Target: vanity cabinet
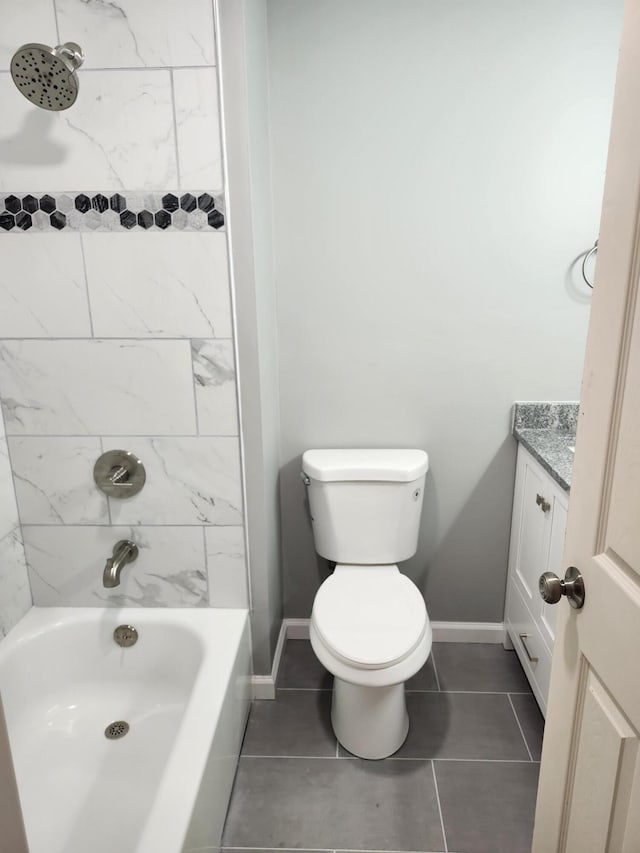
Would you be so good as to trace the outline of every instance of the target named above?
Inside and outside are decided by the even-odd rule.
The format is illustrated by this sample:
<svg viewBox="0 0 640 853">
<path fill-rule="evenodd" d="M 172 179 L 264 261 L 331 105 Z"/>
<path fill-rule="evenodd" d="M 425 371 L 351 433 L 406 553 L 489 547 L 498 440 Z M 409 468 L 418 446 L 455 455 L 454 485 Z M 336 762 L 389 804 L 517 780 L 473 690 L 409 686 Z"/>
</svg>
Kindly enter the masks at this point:
<svg viewBox="0 0 640 853">
<path fill-rule="evenodd" d="M 520 443 L 518 449 L 510 544 L 505 616 L 505 646 L 515 648 L 543 714 L 546 710 L 557 609 L 559 605 L 547 605 L 538 593 L 538 579 L 543 572 L 550 571 L 563 578 L 564 572 L 562 562 L 569 495 L 552 478 Z"/>
</svg>

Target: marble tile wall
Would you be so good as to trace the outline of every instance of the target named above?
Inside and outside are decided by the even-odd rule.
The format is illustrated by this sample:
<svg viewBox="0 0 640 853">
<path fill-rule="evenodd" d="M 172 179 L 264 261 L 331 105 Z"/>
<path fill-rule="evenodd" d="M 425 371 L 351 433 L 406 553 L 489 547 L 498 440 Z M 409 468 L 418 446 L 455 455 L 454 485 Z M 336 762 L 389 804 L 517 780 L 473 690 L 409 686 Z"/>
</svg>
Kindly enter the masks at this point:
<svg viewBox="0 0 640 853">
<path fill-rule="evenodd" d="M 0 32 L 0 101 L 3 106 L 3 120 L 0 132 L 0 191 L 58 192 L 73 189 L 125 190 L 204 189 L 219 191 L 223 186 L 217 91 L 213 0 L 189 0 L 185 4 L 169 0 L 31 0 L 13 6 Z M 78 73 L 80 89 L 78 99 L 71 109 L 57 113 L 36 109 L 15 88 L 8 70 L 12 54 L 24 43 L 37 42 L 51 45 L 73 40 L 82 46 L 86 59 Z"/>
<path fill-rule="evenodd" d="M 0 417 L 0 639 L 4 636 L 31 607 L 31 596 L 25 560 L 25 552 L 23 546 L 6 439 L 2 417 Z"/>
<path fill-rule="evenodd" d="M 0 439 L 0 550 L 20 545 L 15 508 L 17 500 L 33 602 L 40 605 L 117 606 L 248 606 L 244 544 L 242 482 L 227 234 L 216 226 L 207 230 L 41 231 L 35 229 L 0 232 L 0 398 L 7 434 Z M 0 193 L 57 193 L 74 188 L 129 194 L 200 188 L 218 197 L 223 191 L 212 0 L 118 0 L 114 2 L 71 0 L 32 0 L 18 8 L 0 35 L 0 69 L 7 68 L 11 54 L 23 42 L 79 41 L 85 51 L 78 102 L 68 111 L 53 115 L 35 109 L 16 92 L 7 72 L 0 70 L 0 100 L 7 105 L 0 137 Z M 93 484 L 93 463 L 104 450 L 131 449 L 145 464 L 148 479 L 141 494 L 124 501 L 106 498 Z M 102 570 L 115 542 L 132 538 L 141 550 L 137 561 L 124 568 L 121 586 L 109 591 L 102 586 Z M 15 485 L 14 520 L 2 526 L 3 507 L 12 495 L 10 464 Z M 0 631 L 5 599 L 4 561 L 0 552 Z"/>
</svg>

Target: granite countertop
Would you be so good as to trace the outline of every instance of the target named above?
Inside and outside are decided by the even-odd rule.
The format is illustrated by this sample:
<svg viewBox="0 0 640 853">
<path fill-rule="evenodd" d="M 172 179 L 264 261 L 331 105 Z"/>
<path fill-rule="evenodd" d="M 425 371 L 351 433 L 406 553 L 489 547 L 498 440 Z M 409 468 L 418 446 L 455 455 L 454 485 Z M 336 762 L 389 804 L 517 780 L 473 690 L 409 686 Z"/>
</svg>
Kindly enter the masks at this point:
<svg viewBox="0 0 640 853">
<path fill-rule="evenodd" d="M 579 404 L 575 402 L 547 403 L 519 402 L 514 404 L 513 413 L 513 435 L 540 463 L 543 467 L 566 492 L 570 491 Z"/>
</svg>

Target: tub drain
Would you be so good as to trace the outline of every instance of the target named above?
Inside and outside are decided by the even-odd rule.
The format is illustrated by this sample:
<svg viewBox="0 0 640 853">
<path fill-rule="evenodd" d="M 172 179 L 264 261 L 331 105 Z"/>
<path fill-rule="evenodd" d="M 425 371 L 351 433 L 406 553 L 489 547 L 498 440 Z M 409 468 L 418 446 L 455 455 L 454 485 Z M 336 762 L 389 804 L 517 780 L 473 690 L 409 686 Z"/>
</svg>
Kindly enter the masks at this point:
<svg viewBox="0 0 640 853">
<path fill-rule="evenodd" d="M 123 737 L 128 733 L 130 726 L 126 721 L 115 721 L 106 727 L 104 734 L 107 739 L 118 739 Z"/>
</svg>

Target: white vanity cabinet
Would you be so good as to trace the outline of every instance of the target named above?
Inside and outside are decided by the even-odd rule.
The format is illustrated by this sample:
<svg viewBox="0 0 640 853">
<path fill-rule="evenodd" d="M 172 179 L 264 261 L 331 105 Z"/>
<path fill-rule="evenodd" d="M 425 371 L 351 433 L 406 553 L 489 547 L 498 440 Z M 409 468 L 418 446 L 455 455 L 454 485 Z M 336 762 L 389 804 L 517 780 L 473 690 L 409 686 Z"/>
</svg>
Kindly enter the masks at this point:
<svg viewBox="0 0 640 853">
<path fill-rule="evenodd" d="M 543 572 L 550 571 L 563 578 L 564 572 L 562 561 L 569 495 L 553 479 L 520 443 L 518 450 L 511 533 L 505 615 L 505 646 L 512 644 L 521 662 L 543 714 L 546 712 L 557 605 L 547 605 L 538 593 L 538 579 Z"/>
</svg>

